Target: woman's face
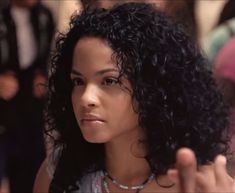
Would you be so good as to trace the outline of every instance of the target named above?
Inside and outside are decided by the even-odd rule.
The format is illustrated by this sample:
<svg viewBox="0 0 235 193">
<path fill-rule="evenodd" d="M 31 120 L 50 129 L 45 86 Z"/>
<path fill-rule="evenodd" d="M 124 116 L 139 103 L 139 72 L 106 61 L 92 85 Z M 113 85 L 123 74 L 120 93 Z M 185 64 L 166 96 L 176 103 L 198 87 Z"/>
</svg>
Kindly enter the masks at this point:
<svg viewBox="0 0 235 193">
<path fill-rule="evenodd" d="M 71 75 L 71 79 L 73 83 L 72 100 L 73 108 L 77 122 L 85 139 L 89 142 L 96 143 L 105 143 L 110 142 L 121 137 L 126 136 L 127 138 L 137 131 L 139 131 L 138 120 L 138 114 L 133 110 L 131 94 L 132 90 L 129 81 L 123 77 L 118 81 L 119 71 L 114 60 L 111 58 L 113 51 L 105 40 L 93 37 L 87 37 L 79 40 L 74 49 Z"/>
</svg>

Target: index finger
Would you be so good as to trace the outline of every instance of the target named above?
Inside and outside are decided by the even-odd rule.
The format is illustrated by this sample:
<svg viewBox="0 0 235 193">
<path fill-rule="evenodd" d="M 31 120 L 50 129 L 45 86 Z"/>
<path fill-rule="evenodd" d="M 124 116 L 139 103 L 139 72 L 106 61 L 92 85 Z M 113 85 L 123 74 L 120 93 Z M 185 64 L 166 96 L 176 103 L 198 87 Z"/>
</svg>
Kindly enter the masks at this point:
<svg viewBox="0 0 235 193">
<path fill-rule="evenodd" d="M 181 191 L 183 193 L 191 193 L 195 192 L 196 168 L 196 159 L 194 154 L 193 151 L 187 148 L 180 148 L 182 149 L 178 150 L 176 157 L 176 167 L 178 170 L 179 179 L 180 183 Z"/>
</svg>

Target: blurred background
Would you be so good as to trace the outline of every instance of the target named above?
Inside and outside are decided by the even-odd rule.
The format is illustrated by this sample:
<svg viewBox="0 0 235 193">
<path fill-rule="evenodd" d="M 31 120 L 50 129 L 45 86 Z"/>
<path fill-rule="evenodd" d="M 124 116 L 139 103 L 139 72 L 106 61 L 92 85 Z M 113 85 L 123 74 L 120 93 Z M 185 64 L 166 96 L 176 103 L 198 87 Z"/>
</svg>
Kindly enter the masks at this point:
<svg viewBox="0 0 235 193">
<path fill-rule="evenodd" d="M 0 193 L 19 192 L 32 192 L 33 184 L 38 168 L 49 152 L 49 145 L 45 142 L 43 134 L 43 110 L 45 99 L 47 72 L 51 50 L 53 50 L 54 44 L 54 38 L 58 32 L 66 32 L 69 25 L 69 19 L 74 12 L 78 12 L 88 6 L 92 8 L 100 7 L 109 8 L 115 4 L 130 1 L 154 3 L 159 9 L 164 11 L 178 21 L 182 23 L 201 48 L 209 62 L 209 67 L 212 71 L 216 81 L 231 108 L 230 126 L 231 136 L 235 129 L 234 125 L 235 115 L 235 39 L 235 0 L 80 0 L 0 0 Z M 231 150 L 235 150 L 234 140 L 232 137 Z M 231 170 L 234 169 L 231 165 Z"/>
</svg>

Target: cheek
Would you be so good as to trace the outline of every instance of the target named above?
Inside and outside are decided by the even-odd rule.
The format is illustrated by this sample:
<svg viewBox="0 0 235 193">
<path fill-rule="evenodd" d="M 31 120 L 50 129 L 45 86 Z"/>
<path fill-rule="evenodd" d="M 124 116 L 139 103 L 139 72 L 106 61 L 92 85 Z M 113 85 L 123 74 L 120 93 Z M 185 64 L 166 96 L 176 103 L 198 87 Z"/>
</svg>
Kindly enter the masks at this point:
<svg viewBox="0 0 235 193">
<path fill-rule="evenodd" d="M 72 93 L 71 98 L 73 110 L 76 117 L 76 119 L 78 115 L 79 103 L 79 99 L 76 94 Z"/>
<path fill-rule="evenodd" d="M 73 106 L 77 106 L 78 107 L 80 103 L 81 93 L 80 94 L 79 90 L 75 89 L 73 89 L 71 93 L 71 97 L 72 103 Z"/>
<path fill-rule="evenodd" d="M 133 108 L 135 108 L 132 104 L 131 100 L 128 101 L 130 102 L 125 102 L 125 99 L 124 101 L 120 103 L 116 103 L 115 108 L 113 108 L 114 115 L 118 125 L 122 125 L 128 127 L 132 127 L 138 125 L 138 115 Z"/>
<path fill-rule="evenodd" d="M 71 96 L 72 106 L 75 113 L 75 111 L 76 102 L 74 94 L 72 92 Z"/>
</svg>

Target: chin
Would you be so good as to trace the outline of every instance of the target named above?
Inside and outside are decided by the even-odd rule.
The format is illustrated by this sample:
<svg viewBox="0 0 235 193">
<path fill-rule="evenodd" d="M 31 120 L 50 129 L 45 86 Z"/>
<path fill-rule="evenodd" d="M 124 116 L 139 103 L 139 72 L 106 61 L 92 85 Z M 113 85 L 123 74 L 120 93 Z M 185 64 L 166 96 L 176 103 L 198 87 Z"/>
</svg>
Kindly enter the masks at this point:
<svg viewBox="0 0 235 193">
<path fill-rule="evenodd" d="M 87 142 L 92 143 L 106 143 L 110 140 L 106 137 L 104 136 L 99 136 L 95 135 L 97 136 L 91 135 L 93 136 L 89 135 L 83 135 L 84 138 Z"/>
</svg>

